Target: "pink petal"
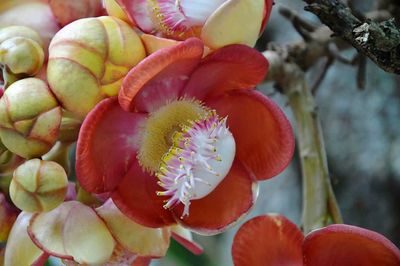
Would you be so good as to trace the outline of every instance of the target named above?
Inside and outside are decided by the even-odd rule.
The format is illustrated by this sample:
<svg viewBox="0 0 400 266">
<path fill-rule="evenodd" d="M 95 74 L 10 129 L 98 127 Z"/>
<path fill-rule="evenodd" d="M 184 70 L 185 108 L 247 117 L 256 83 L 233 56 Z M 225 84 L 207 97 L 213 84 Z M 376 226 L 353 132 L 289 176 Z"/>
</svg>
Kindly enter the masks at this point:
<svg viewBox="0 0 400 266">
<path fill-rule="evenodd" d="M 254 90 L 238 90 L 232 91 L 213 99 L 209 100 L 206 105 L 216 110 L 221 117 L 228 116 L 227 123 L 236 141 L 236 156 L 245 166 L 253 171 L 258 180 L 268 179 L 280 173 L 288 165 L 292 158 L 294 150 L 294 138 L 291 126 L 285 115 L 275 103 L 261 93 Z"/>
<path fill-rule="evenodd" d="M 303 247 L 304 257 L 304 262 L 306 266 L 321 265 L 340 266 L 344 265 L 349 266 L 374 266 L 378 265 L 393 266 L 400 265 L 400 250 L 385 237 L 375 232 L 355 226 L 336 224 L 312 232 L 306 236 Z"/>
<path fill-rule="evenodd" d="M 155 26 L 153 23 L 152 19 L 152 15 L 149 10 L 147 0 L 116 0 L 121 7 L 125 12 L 131 20 L 133 22 L 144 32 L 147 33 L 155 33 Z"/>
<path fill-rule="evenodd" d="M 112 198 L 116 206 L 127 216 L 136 222 L 144 226 L 156 228 L 174 224 L 175 222 L 170 212 L 170 211 L 163 209 L 164 201 L 163 203 L 164 198 L 156 195 L 156 191 L 161 191 L 161 187 L 158 186 L 156 177 L 144 172 L 138 162 L 136 161 L 113 194 L 112 193 Z"/>
<path fill-rule="evenodd" d="M 284 265 L 299 266 L 303 265 L 302 243 L 304 238 L 302 232 L 298 229 L 296 225 L 283 216 L 279 215 L 263 215 L 251 219 L 241 226 L 234 238 L 232 248 L 232 253 L 233 261 L 235 266 L 279 266 Z M 319 264 L 321 266 L 327 264 Z"/>
<path fill-rule="evenodd" d="M 200 65 L 191 76 L 189 81 L 182 94 L 199 99 L 209 98 L 230 90 L 252 88 L 263 81 L 268 68 L 268 62 L 262 54 L 253 49 L 243 45 L 231 45 L 217 50 L 203 59 Z"/>
<path fill-rule="evenodd" d="M 123 109 L 128 111 L 132 110 L 145 111 L 149 112 L 154 110 L 172 99 L 177 99 L 182 89 L 188 80 L 190 75 L 199 63 L 203 53 L 203 44 L 199 39 L 191 38 L 174 46 L 162 49 L 148 56 L 129 72 L 123 81 L 122 87 L 119 93 L 119 101 Z"/>
<path fill-rule="evenodd" d="M 192 234 L 190 230 L 184 228 L 179 225 L 171 226 L 172 236 L 175 240 L 176 241 L 183 246 L 188 250 L 193 253 L 193 254 L 198 255 L 202 254 L 204 250 L 203 249 L 199 244 L 193 241 Z"/>
<path fill-rule="evenodd" d="M 99 103 L 87 116 L 81 128 L 77 144 L 76 159 L 76 170 L 78 179 L 81 186 L 89 192 L 100 193 L 113 190 L 119 183 L 129 168 L 136 156 L 136 152 L 138 148 L 137 138 L 140 125 L 145 120 L 145 115 L 143 114 L 125 112 L 119 105 L 116 97 L 106 99 Z"/>
<path fill-rule="evenodd" d="M 201 199 L 191 201 L 189 211 L 189 215 L 182 219 L 180 218 L 183 212 L 183 204 L 180 204 L 172 210 L 176 218 L 181 225 L 195 232 L 202 234 L 213 234 L 220 233 L 228 227 L 233 225 L 240 217 L 247 213 L 254 204 L 258 190 L 257 184 L 253 182 L 253 176 L 238 161 L 234 161 L 231 170 L 221 183 L 217 186 L 215 190 L 205 197 Z"/>
</svg>

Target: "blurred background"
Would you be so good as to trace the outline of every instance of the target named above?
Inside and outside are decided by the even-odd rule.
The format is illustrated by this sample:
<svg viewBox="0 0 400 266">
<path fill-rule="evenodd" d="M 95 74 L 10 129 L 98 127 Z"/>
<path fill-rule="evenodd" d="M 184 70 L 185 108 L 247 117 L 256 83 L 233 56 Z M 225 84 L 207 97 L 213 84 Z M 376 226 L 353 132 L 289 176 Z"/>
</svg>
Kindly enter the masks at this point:
<svg viewBox="0 0 400 266">
<path fill-rule="evenodd" d="M 328 158 L 329 169 L 333 185 L 345 223 L 363 227 L 381 233 L 400 247 L 400 77 L 386 73 L 368 60 L 366 74 L 366 86 L 362 91 L 357 88 L 355 67 L 336 62 L 329 69 L 325 78 L 316 92 L 316 100 L 321 120 Z M 268 213 L 281 213 L 300 226 L 301 214 L 301 174 L 297 153 L 289 168 L 282 174 L 268 181 L 260 182 L 259 198 L 253 210 L 243 220 L 223 234 L 211 237 L 195 236 L 196 240 L 204 247 L 205 253 L 201 256 L 193 256 L 177 244 L 173 243 L 166 258 L 154 261 L 151 265 L 176 265 L 180 266 L 193 265 L 232 265 L 231 254 L 232 238 L 242 223 L 257 215 Z M 285 0 L 276 0 L 270 20 L 262 37 L 256 47 L 261 51 L 265 50 L 267 43 L 272 42 L 282 45 L 293 43 L 301 39 L 300 35 L 294 30 L 292 24 L 280 15 L 278 10 L 281 5 L 297 11 L 299 15 L 318 24 L 318 19 L 314 15 L 303 10 L 305 4 L 301 1 Z M 257 88 L 277 102 L 291 120 L 294 128 L 296 127 L 291 111 L 287 106 L 286 98 L 275 90 L 271 82 Z M 353 1 L 357 11 L 366 12 L 374 8 L 376 1 L 371 0 Z M 308 72 L 309 83 L 314 82 L 320 63 Z M 342 52 L 343 56 L 351 59 L 355 53 L 354 48 Z"/>
</svg>

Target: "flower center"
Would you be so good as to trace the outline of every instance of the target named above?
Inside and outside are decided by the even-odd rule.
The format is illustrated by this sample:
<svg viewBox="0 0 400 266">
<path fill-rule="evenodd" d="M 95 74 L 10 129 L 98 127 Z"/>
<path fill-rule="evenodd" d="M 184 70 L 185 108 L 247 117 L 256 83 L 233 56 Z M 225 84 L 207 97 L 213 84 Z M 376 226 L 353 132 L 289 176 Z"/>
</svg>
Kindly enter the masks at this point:
<svg viewBox="0 0 400 266">
<path fill-rule="evenodd" d="M 180 131 L 182 126 L 186 126 L 190 125 L 190 121 L 196 120 L 205 117 L 210 110 L 205 107 L 199 102 L 194 100 L 180 99 L 169 103 L 151 113 L 142 130 L 140 148 L 137 157 L 140 164 L 145 170 L 151 173 L 156 173 L 159 169 L 163 155 L 167 153 L 173 143 L 173 136 L 176 131 Z"/>
<path fill-rule="evenodd" d="M 173 144 L 169 150 L 162 158 L 162 162 L 156 175 L 159 179 L 159 185 L 166 190 L 156 192 L 160 196 L 169 196 L 163 208 L 172 208 L 180 202 L 184 204 L 184 210 L 182 214 L 182 218 L 189 214 L 190 200 L 200 199 L 206 196 L 216 188 L 219 183 L 223 180 L 230 170 L 235 154 L 235 142 L 233 137 L 226 125 L 226 118 L 220 119 L 214 111 L 209 111 L 206 117 L 196 120 L 191 120 L 189 125 L 181 125 L 181 131 L 176 131 L 173 137 Z"/>
</svg>

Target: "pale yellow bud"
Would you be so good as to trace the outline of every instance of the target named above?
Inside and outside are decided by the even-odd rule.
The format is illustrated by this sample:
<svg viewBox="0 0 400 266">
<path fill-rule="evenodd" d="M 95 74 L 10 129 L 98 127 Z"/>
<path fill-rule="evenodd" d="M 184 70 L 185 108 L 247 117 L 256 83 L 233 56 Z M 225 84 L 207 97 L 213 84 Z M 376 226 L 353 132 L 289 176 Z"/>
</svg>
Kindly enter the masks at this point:
<svg viewBox="0 0 400 266">
<path fill-rule="evenodd" d="M 128 71 L 145 57 L 145 50 L 137 33 L 125 22 L 116 18 L 105 16 L 106 17 L 88 18 L 77 20 L 67 25 L 56 34 L 51 42 L 49 49 L 49 59 L 47 71 L 47 77 L 50 87 L 64 108 L 82 118 L 100 101 L 109 96 L 117 95 L 123 80 Z"/>
<path fill-rule="evenodd" d="M 56 163 L 51 161 L 43 161 L 39 159 L 32 159 L 22 164 L 14 171 L 13 178 L 10 185 L 10 197 L 15 205 L 22 210 L 30 212 L 39 212 L 52 210 L 63 202 L 67 192 L 68 182 L 67 176 L 63 167 Z"/>
<path fill-rule="evenodd" d="M 8 88 L 0 100 L 0 136 L 3 143 L 7 149 L 20 156 L 28 159 L 41 156 L 51 149 L 58 137 L 61 120 L 61 109 L 58 105 L 57 101 L 44 81 L 36 78 L 29 78 L 17 81 Z"/>
<path fill-rule="evenodd" d="M 0 45 L 0 61 L 8 67 L 12 73 L 17 74 L 22 74 L 33 75 L 37 74 L 40 70 L 43 64 L 44 60 L 44 52 L 41 46 L 35 41 L 31 39 L 23 37 L 14 37 L 3 41 Z"/>
</svg>

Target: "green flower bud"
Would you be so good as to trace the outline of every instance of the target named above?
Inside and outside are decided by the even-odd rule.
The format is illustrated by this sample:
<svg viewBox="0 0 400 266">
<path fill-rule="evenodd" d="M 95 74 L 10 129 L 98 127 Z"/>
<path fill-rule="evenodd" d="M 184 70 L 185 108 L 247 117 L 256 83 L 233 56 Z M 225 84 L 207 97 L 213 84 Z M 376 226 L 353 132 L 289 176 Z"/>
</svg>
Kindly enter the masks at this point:
<svg viewBox="0 0 400 266">
<path fill-rule="evenodd" d="M 39 212 L 52 210 L 63 202 L 67 192 L 68 184 L 67 176 L 63 167 L 56 163 L 51 161 L 43 161 L 39 159 L 32 159 L 22 164 L 14 171 L 13 178 L 10 185 L 10 197 L 15 205 L 22 210 L 30 212 Z"/>
</svg>

